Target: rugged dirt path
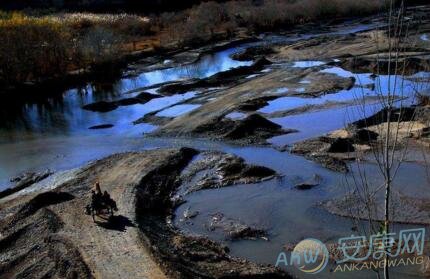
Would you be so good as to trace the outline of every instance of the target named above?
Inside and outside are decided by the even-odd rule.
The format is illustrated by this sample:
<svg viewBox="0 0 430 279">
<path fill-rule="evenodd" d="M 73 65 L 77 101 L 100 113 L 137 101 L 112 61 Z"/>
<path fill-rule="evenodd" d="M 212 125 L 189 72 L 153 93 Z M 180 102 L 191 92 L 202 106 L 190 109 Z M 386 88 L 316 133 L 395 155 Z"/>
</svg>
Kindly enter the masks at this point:
<svg viewBox="0 0 430 279">
<path fill-rule="evenodd" d="M 147 278 L 156 279 L 167 278 L 143 244 L 139 230 L 136 224 L 135 203 L 134 189 L 149 172 L 178 152 L 177 150 L 157 150 L 140 153 L 132 153 L 116 154 L 84 167 L 76 177 L 60 186 L 56 191 L 66 192 L 73 195 L 74 199 L 53 205 L 43 206 L 34 213 L 23 216 L 17 214 L 11 215 L 12 221 L 2 220 L 2 230 L 6 230 L 0 239 L 1 242 L 6 235 L 13 235 L 27 226 L 22 224 L 33 224 L 39 222 L 38 215 L 43 210 L 50 210 L 59 220 L 55 223 L 61 228 L 54 232 L 45 230 L 38 235 L 43 239 L 48 239 L 54 237 L 63 239 L 74 246 L 83 262 L 87 267 L 93 277 L 98 278 Z M 109 223 L 100 218 L 97 219 L 98 223 L 94 223 L 91 217 L 84 214 L 84 207 L 90 200 L 90 193 L 95 181 L 99 181 L 103 191 L 107 190 L 117 202 L 119 210 L 115 215 L 114 221 Z M 14 255 L 8 255 L 11 259 L 0 259 L 3 274 L 8 274 L 15 277 L 29 271 L 33 272 L 33 278 L 46 274 L 46 270 L 40 271 L 35 267 L 31 259 L 22 258 L 34 244 L 31 239 L 27 236 L 28 243 L 23 251 L 20 247 L 6 247 L 7 251 L 0 252 L 6 256 L 10 248 Z M 27 203 L 32 197 L 24 196 L 16 199 L 12 204 L 22 202 Z M 18 264 L 8 270 L 3 268 L 3 263 L 13 262 L 17 260 Z M 50 262 L 58 263 L 58 259 L 52 257 Z M 52 246 L 48 246 L 48 251 L 56 248 Z M 18 206 L 10 211 L 15 211 L 21 206 Z M 45 199 L 44 203 L 53 202 Z M 67 266 L 63 269 L 68 270 Z"/>
<path fill-rule="evenodd" d="M 91 217 L 81 213 L 85 203 L 83 199 L 76 200 L 72 206 L 75 210 L 65 212 L 61 215 L 65 224 L 66 234 L 73 239 L 86 262 L 96 278 L 149 278 L 160 279 L 166 277 L 159 267 L 152 259 L 149 252 L 141 243 L 137 226 L 135 222 L 136 218 L 134 204 L 134 188 L 142 179 L 158 162 L 157 158 L 166 156 L 169 152 L 164 152 L 156 158 L 149 151 L 145 157 L 140 153 L 125 156 L 117 155 L 111 160 L 107 160 L 106 167 L 97 168 L 90 174 L 88 183 L 92 183 L 91 178 L 98 179 L 102 187 L 102 191 L 107 190 L 116 201 L 119 209 L 116 215 L 114 224 L 108 226 L 103 219 L 97 218 L 98 225 L 94 223 Z"/>
<path fill-rule="evenodd" d="M 107 229 L 93 224 L 90 217 L 84 215 L 84 218 L 79 218 L 73 219 L 71 223 L 66 223 L 71 231 L 67 235 L 73 234 L 72 238 L 80 242 L 77 246 L 85 261 L 88 265 L 96 278 L 166 278 L 156 263 L 154 262 L 146 248 L 139 244 L 139 238 L 137 228 L 128 226 L 122 231 L 118 229 Z M 128 214 L 120 209 L 119 213 L 127 218 Z"/>
</svg>

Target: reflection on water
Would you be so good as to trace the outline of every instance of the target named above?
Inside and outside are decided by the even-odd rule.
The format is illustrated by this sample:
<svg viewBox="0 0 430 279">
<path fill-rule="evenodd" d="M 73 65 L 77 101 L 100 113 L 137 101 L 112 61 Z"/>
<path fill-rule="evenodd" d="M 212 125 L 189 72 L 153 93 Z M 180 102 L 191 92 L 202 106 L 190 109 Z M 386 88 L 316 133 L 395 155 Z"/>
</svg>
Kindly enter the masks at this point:
<svg viewBox="0 0 430 279">
<path fill-rule="evenodd" d="M 252 61 L 239 61 L 231 59 L 230 55 L 241 49 L 240 47 L 236 48 L 233 48 L 213 54 L 204 56 L 194 63 L 188 65 L 153 71 L 140 74 L 133 78 L 121 80 L 121 87 L 123 91 L 127 91 L 142 87 L 144 87 L 171 81 L 183 80 L 193 78 L 204 78 L 229 69 L 241 66 L 247 66 L 252 64 Z"/>
<path fill-rule="evenodd" d="M 370 74 L 355 74 L 338 67 L 323 69 L 321 72 L 337 74 L 342 77 L 356 77 L 356 86 L 349 90 L 342 90 L 336 93 L 323 95 L 317 98 L 286 97 L 282 97 L 268 102 L 268 105 L 259 110 L 259 112 L 266 113 L 270 113 L 302 107 L 308 105 L 319 105 L 331 102 L 345 102 L 359 100 L 365 96 L 366 97 L 372 96 L 375 97 L 382 92 L 387 92 L 389 87 L 389 76 L 379 76 L 374 79 L 370 79 Z M 400 95 L 403 94 L 403 97 L 412 96 L 418 91 L 423 91 L 428 86 L 427 83 L 421 83 L 398 77 L 398 79 L 391 78 L 391 89 L 392 91 L 396 82 L 398 85 L 397 90 L 393 91 Z M 305 87 L 293 90 L 297 92 L 305 92 Z M 306 84 L 309 82 L 305 80 L 305 82 L 299 82 Z M 360 87 L 363 85 L 372 85 L 365 87 L 367 86 Z M 379 88 L 375 88 L 378 83 Z"/>
<path fill-rule="evenodd" d="M 360 119 L 366 115 L 370 116 L 380 110 L 380 106 L 376 105 L 363 107 L 359 105 L 360 106 L 352 106 L 347 108 L 343 107 L 339 108 L 320 111 L 295 115 L 279 118 L 274 118 L 270 120 L 285 128 L 298 130 L 298 132 L 285 135 L 278 136 L 271 139 L 268 141 L 278 146 L 283 146 L 307 139 L 313 138 L 344 127 L 349 123 Z"/>
<path fill-rule="evenodd" d="M 17 104 L 13 103 L 0 103 L 0 143 L 16 142 L 21 140 L 36 139 L 40 137 L 72 135 L 137 135 L 150 131 L 153 127 L 141 125 L 137 127 L 130 123 L 147 113 L 166 108 L 182 101 L 193 97 L 196 92 L 155 99 L 147 103 L 121 107 L 116 110 L 105 113 L 90 112 L 80 109 L 83 105 L 100 101 L 110 101 L 133 96 L 133 94 L 124 94 L 133 90 L 166 82 L 194 78 L 203 78 L 231 68 L 252 64 L 252 61 L 236 61 L 230 58 L 231 54 L 251 45 L 256 45 L 270 41 L 274 43 L 278 42 L 295 41 L 303 39 L 331 34 L 346 34 L 374 28 L 378 22 L 371 22 L 365 25 L 357 21 L 338 27 L 321 28 L 315 33 L 279 35 L 262 35 L 263 42 L 251 43 L 212 54 L 205 55 L 196 62 L 191 64 L 170 68 L 146 72 L 133 76 L 110 82 L 95 82 L 57 94 L 53 97 L 43 100 Z M 114 125 L 113 129 L 103 130 L 88 130 L 89 127 L 108 123 Z M 150 92 L 154 93 L 156 89 L 151 89 Z M 281 88 L 279 92 L 285 93 Z M 171 61 L 165 61 L 168 65 Z"/>
<path fill-rule="evenodd" d="M 241 112 L 232 112 L 228 114 L 225 117 L 232 120 L 237 120 L 244 119 L 246 116 L 246 114 Z"/>
<path fill-rule="evenodd" d="M 133 122 L 148 113 L 174 106 L 159 113 L 168 116 L 175 116 L 186 112 L 197 107 L 188 105 L 175 107 L 174 105 L 194 97 L 199 92 L 191 92 L 153 99 L 145 104 L 138 104 L 127 106 L 122 106 L 115 110 L 104 113 L 83 110 L 82 106 L 90 103 L 102 101 L 110 101 L 132 97 L 140 93 L 138 89 L 133 93 L 128 92 L 139 88 L 180 79 L 203 78 L 231 68 L 247 65 L 253 63 L 231 60 L 230 55 L 244 47 L 237 47 L 204 56 L 194 63 L 171 68 L 141 73 L 133 77 L 128 77 L 109 83 L 93 82 L 81 87 L 71 89 L 44 100 L 21 103 L 0 103 L 0 189 L 9 184 L 8 179 L 24 171 L 52 168 L 56 170 L 78 166 L 89 160 L 124 150 L 136 150 L 144 148 L 141 137 L 142 134 L 152 132 L 157 126 L 145 123 L 133 126 Z M 87 128 L 103 124 L 110 124 L 114 126 L 109 129 L 91 130 Z M 155 88 L 147 90 L 155 95 Z"/>
<path fill-rule="evenodd" d="M 319 61 L 296 61 L 295 63 L 294 61 L 293 67 L 302 68 L 306 68 L 320 66 L 325 64 L 325 62 Z"/>
<path fill-rule="evenodd" d="M 4 122 L 0 128 L 0 142 L 10 142 L 42 136 L 55 135 L 87 135 L 98 134 L 105 135 L 110 134 L 135 135 L 140 135 L 143 133 L 152 131 L 154 129 L 148 129 L 148 125 L 133 125 L 133 121 L 138 119 L 146 114 L 194 97 L 196 93 L 190 92 L 185 94 L 159 98 L 154 99 L 144 104 L 137 104 L 129 106 L 122 106 L 115 110 L 107 113 L 93 112 L 81 108 L 82 105 L 89 102 L 83 100 L 91 100 L 91 102 L 96 99 L 86 95 L 75 94 L 77 92 L 66 92 L 62 102 L 56 102 L 49 100 L 44 104 L 30 104 L 23 107 L 20 116 L 13 120 Z M 87 128 L 101 124 L 113 124 L 114 128 L 107 130 L 90 130 Z"/>
<path fill-rule="evenodd" d="M 382 75 L 372 78 L 370 73 L 362 74 L 355 74 L 338 67 L 329 67 L 320 72 L 335 74 L 345 78 L 354 77 L 356 80 L 356 86 L 349 90 L 345 90 L 332 94 L 323 95 L 317 98 L 283 97 L 268 102 L 268 105 L 259 110 L 261 113 L 271 113 L 290 110 L 311 105 L 321 105 L 329 103 L 342 102 L 351 102 L 348 108 L 343 107 L 332 109 L 327 109 L 315 112 L 301 114 L 271 119 L 271 120 L 287 129 L 289 128 L 298 130 L 298 132 L 274 137 L 268 141 L 274 144 L 282 146 L 325 134 L 334 130 L 339 129 L 352 122 L 369 116 L 380 110 L 381 106 L 377 104 L 377 100 L 371 101 L 362 101 L 364 97 L 375 97 L 383 95 L 386 96 L 388 92 L 397 96 L 402 100 L 397 103 L 407 106 L 414 103 L 416 93 L 428 90 L 429 84 L 420 80 L 421 78 L 428 77 L 429 73 L 425 73 L 421 72 L 408 77 Z"/>
<path fill-rule="evenodd" d="M 16 141 L 23 137 L 35 137 L 41 134 L 88 134 L 99 133 L 103 134 L 110 133 L 116 134 L 124 132 L 138 134 L 149 131 L 143 126 L 133 127 L 132 122 L 149 112 L 155 111 L 193 97 L 195 92 L 155 99 L 145 104 L 140 104 L 119 108 L 113 111 L 105 113 L 90 112 L 81 109 L 82 105 L 102 101 L 110 101 L 126 97 L 132 97 L 133 95 L 123 93 L 139 88 L 176 80 L 195 78 L 204 78 L 228 69 L 245 65 L 250 65 L 252 61 L 246 62 L 236 61 L 230 58 L 231 54 L 235 52 L 240 48 L 233 48 L 210 55 L 206 55 L 193 64 L 142 73 L 134 77 L 121 79 L 111 83 L 92 83 L 80 88 L 72 89 L 40 102 L 14 105 L 5 104 L 0 107 L 0 142 Z M 101 124 L 113 124 L 115 128 L 108 131 L 88 131 L 88 127 Z"/>
</svg>

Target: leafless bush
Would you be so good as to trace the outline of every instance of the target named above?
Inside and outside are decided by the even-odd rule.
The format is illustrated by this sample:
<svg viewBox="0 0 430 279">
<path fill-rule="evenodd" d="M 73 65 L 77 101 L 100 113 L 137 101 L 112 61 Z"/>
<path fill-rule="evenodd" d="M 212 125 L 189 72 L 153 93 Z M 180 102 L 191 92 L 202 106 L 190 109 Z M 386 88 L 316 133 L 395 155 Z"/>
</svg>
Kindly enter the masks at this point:
<svg viewBox="0 0 430 279">
<path fill-rule="evenodd" d="M 108 29 L 101 27 L 96 27 L 89 30 L 85 35 L 79 42 L 79 51 L 82 55 L 83 59 L 91 63 L 101 63 L 113 60 L 119 55 L 120 49 L 121 37 L 117 34 Z"/>
<path fill-rule="evenodd" d="M 2 42 L 0 44 L 0 79 L 4 82 L 22 82 L 43 76 L 55 76 L 63 74 L 66 71 L 69 58 L 67 49 L 69 48 L 70 37 L 68 32 L 63 32 L 64 30 L 54 23 L 46 21 L 34 21 L 19 16 L 15 16 L 6 21 L 0 22 L 0 37 Z"/>
<path fill-rule="evenodd" d="M 47 17 L 51 20 L 57 21 L 69 26 L 77 31 L 88 29 L 92 27 L 102 27 L 126 35 L 134 36 L 137 35 L 142 35 L 142 36 L 151 34 L 151 23 L 148 17 L 139 16 L 130 14 L 103 14 L 81 13 L 67 13 L 65 14 L 58 14 L 49 16 Z"/>
<path fill-rule="evenodd" d="M 187 15 L 183 22 L 182 26 L 175 25 L 177 40 L 182 44 L 191 44 L 213 39 L 215 32 L 219 30 L 226 31 L 231 30 L 232 26 L 224 6 L 218 3 L 212 1 L 210 2 L 205 2 L 187 12 Z"/>
<path fill-rule="evenodd" d="M 33 17 L 18 13 L 2 13 L 0 21 L 0 84 L 14 84 L 29 81 L 36 81 L 43 78 L 61 76 L 72 70 L 94 64 L 117 59 L 120 54 L 121 49 L 125 37 L 135 37 L 139 34 L 146 34 L 149 22 L 146 18 L 121 14 L 122 15 L 67 14 Z"/>
</svg>

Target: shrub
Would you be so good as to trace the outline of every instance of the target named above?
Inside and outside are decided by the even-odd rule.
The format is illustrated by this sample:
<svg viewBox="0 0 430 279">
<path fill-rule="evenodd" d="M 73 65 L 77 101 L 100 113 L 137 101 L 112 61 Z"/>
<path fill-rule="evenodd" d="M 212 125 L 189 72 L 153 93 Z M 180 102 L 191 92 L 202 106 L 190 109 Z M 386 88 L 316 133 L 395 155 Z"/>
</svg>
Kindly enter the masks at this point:
<svg viewBox="0 0 430 279">
<path fill-rule="evenodd" d="M 62 26 L 54 22 L 44 19 L 28 18 L 20 14 L 14 13 L 7 19 L 0 20 L 0 37 L 2 41 L 0 44 L 0 78 L 5 81 L 12 82 L 22 82 L 43 76 L 50 76 L 61 75 L 67 70 L 68 58 L 67 52 L 70 39 L 70 33 Z"/>
<path fill-rule="evenodd" d="M 240 29 L 250 33 L 287 27 L 321 19 L 368 14 L 383 9 L 387 4 L 387 0 L 239 0 L 219 3 L 214 1 L 204 2 L 189 9 L 175 13 L 165 13 L 151 18 L 137 15 L 123 14 L 62 13 L 50 14 L 31 10 L 28 14 L 0 12 L 0 83 L 18 83 L 48 77 L 62 75 L 69 70 L 85 67 L 99 63 L 105 63 L 120 56 L 127 42 L 136 42 L 136 38 L 151 35 L 157 31 L 158 43 L 151 37 L 151 44 L 156 48 L 161 48 L 171 44 L 184 45 L 201 44 L 222 36 L 226 37 L 231 36 Z"/>
<path fill-rule="evenodd" d="M 42 78 L 60 76 L 64 75 L 67 71 L 99 63 L 104 63 L 118 58 L 124 38 L 132 38 L 149 34 L 150 30 L 149 18 L 125 14 L 111 15 L 98 15 L 85 13 L 65 14 L 59 14 L 37 17 L 15 12 L 11 13 L 0 12 L 0 82 L 8 84 L 22 83 L 31 80 L 38 80 Z"/>
<path fill-rule="evenodd" d="M 149 18 L 146 17 L 128 14 L 103 14 L 81 13 L 67 13 L 65 14 L 51 15 L 50 19 L 58 21 L 73 28 L 74 30 L 79 31 L 98 26 L 118 32 L 124 35 L 134 36 L 139 35 L 147 35 L 151 34 L 151 26 Z"/>
<path fill-rule="evenodd" d="M 84 60 L 92 64 L 99 63 L 104 63 L 114 59 L 119 55 L 120 51 L 121 36 L 106 28 L 101 26 L 97 26 L 97 27 L 89 29 L 83 37 L 79 41 L 79 52 Z"/>
</svg>

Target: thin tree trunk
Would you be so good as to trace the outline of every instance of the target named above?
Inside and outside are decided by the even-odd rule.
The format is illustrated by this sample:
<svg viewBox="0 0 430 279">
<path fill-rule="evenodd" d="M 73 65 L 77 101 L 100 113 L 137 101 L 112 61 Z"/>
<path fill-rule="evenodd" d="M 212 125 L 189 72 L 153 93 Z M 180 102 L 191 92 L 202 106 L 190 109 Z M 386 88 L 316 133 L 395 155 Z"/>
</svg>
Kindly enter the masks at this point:
<svg viewBox="0 0 430 279">
<path fill-rule="evenodd" d="M 389 150 L 391 127 L 391 117 L 392 109 L 390 104 L 387 111 L 387 133 L 385 141 L 384 152 L 385 159 L 382 161 L 385 161 L 385 199 L 384 226 L 384 234 L 388 234 L 390 229 L 389 224 L 390 217 L 389 212 L 391 185 L 391 173 L 389 155 L 390 148 Z M 387 254 L 385 252 L 384 278 L 389 279 L 389 271 Z"/>
</svg>

